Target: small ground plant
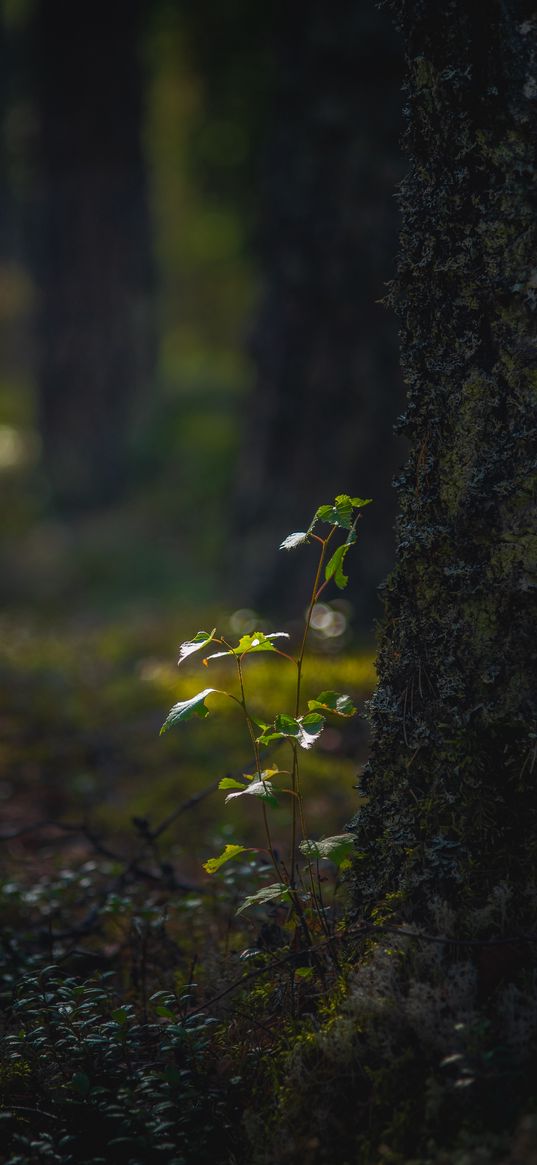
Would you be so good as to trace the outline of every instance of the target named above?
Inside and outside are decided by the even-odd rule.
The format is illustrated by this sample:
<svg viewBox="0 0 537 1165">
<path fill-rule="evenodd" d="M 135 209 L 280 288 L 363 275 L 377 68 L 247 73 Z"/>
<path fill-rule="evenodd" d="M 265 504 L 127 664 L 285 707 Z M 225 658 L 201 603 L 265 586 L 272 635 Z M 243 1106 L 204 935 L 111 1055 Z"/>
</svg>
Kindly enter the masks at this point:
<svg viewBox="0 0 537 1165">
<path fill-rule="evenodd" d="M 317 776 L 304 764 L 329 722 L 345 724 L 357 711 L 349 693 L 350 681 L 335 679 L 333 659 L 314 699 L 307 699 L 304 670 L 315 607 L 327 586 L 346 587 L 345 564 L 366 499 L 338 495 L 333 504 L 319 507 L 308 529 L 284 539 L 285 551 L 308 544 L 318 552 L 304 627 L 295 653 L 285 632 L 245 633 L 235 645 L 215 631 L 198 633 L 180 648 L 180 663 L 196 653 L 221 675 L 230 663 L 234 683 L 205 689 L 173 706 L 161 731 L 208 714 L 206 703 L 220 695 L 241 723 L 252 759 L 219 782 L 229 806 L 258 806 L 265 837 L 237 839 L 218 828 L 228 844 L 205 862 L 206 872 L 217 877 L 194 881 L 173 863 L 191 852 L 164 832 L 214 790 L 216 783 L 195 793 L 155 825 L 140 815 L 131 816 L 131 829 L 114 841 L 91 819 L 51 818 L 2 827 L 0 906 L 4 924 L 0 942 L 0 1165 L 30 1165 L 43 1160 L 69 1165 L 94 1165 L 112 1158 L 127 1165 L 202 1165 L 245 1165 L 253 1160 L 245 1114 L 275 1109 L 280 1070 L 304 1025 L 321 1022 L 348 979 L 354 929 L 337 917 L 338 870 L 348 862 L 353 838 L 347 833 L 313 840 L 309 830 L 308 780 Z M 283 681 L 271 687 L 247 657 L 271 652 Z M 288 803 L 288 837 L 277 824 L 276 805 Z M 163 703 L 170 677 L 148 705 L 152 718 Z M 271 691 L 279 712 L 262 716 Z M 134 744 L 152 738 L 143 722 Z M 89 715 L 85 687 L 79 706 Z M 252 943 L 248 911 L 258 930 Z M 69 739 L 68 720 L 56 734 Z M 234 769 L 240 752 L 227 753 Z M 236 928 L 230 924 L 234 910 L 240 917 Z M 211 740 L 205 756 L 215 755 Z"/>
<path fill-rule="evenodd" d="M 267 904 L 285 904 L 308 945 L 313 931 L 330 937 L 330 909 L 323 897 L 320 862 L 328 858 L 337 867 L 348 865 L 354 839 L 348 832 L 314 841 L 308 835 L 304 794 L 301 783 L 300 762 L 301 750 L 312 748 L 319 739 L 328 718 L 347 719 L 357 714 L 355 705 L 348 694 L 323 689 L 303 707 L 302 676 L 313 612 L 322 593 L 332 582 L 342 591 L 349 581 L 345 571 L 347 554 L 357 539 L 357 526 L 363 508 L 372 500 L 341 494 L 331 503 L 318 507 L 307 530 L 290 534 L 281 544 L 281 549 L 289 551 L 312 542 L 320 548 L 301 641 L 295 657 L 283 649 L 283 641 L 290 638 L 286 632 L 266 633 L 259 631 L 244 635 L 233 646 L 214 629 L 210 632 L 201 631 L 180 646 L 178 665 L 195 654 L 216 646 L 220 649 L 203 656 L 203 664 L 208 667 L 212 661 L 229 657 L 235 668 L 236 686 L 234 691 L 208 687 L 172 707 L 161 729 L 162 734 L 196 717 L 203 719 L 208 715 L 207 698 L 221 695 L 235 702 L 241 711 L 252 755 L 251 771 L 239 778 L 224 777 L 218 786 L 226 792 L 226 802 L 245 796 L 257 798 L 260 804 L 266 841 L 266 852 L 276 879 L 245 898 L 237 910 L 238 915 L 249 907 Z M 246 680 L 245 662 L 250 656 L 266 652 L 275 654 L 296 670 L 294 707 L 279 712 L 267 722 L 250 711 L 250 681 Z M 287 854 L 281 855 L 274 845 L 269 813 L 279 802 L 279 797 L 291 797 L 291 826 Z M 228 862 L 255 849 L 247 844 L 229 843 L 219 855 L 208 859 L 203 866 L 212 875 Z M 273 745 L 288 744 L 290 760 L 288 768 L 279 768 L 269 756 Z M 323 534 L 318 532 L 323 526 L 329 529 Z"/>
</svg>

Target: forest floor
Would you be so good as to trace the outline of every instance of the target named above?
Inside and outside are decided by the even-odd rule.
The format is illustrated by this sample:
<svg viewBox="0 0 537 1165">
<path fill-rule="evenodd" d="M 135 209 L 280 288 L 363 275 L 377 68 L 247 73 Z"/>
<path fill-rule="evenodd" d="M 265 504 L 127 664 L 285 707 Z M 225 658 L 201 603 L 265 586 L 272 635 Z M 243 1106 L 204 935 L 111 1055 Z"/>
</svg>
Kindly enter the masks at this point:
<svg viewBox="0 0 537 1165">
<path fill-rule="evenodd" d="M 290 928 L 287 909 L 263 906 L 236 917 L 237 905 L 269 877 L 259 802 L 243 797 L 226 806 L 217 781 L 251 771 L 250 742 L 232 701 L 216 700 L 207 721 L 194 720 L 159 738 L 159 729 L 171 705 L 210 685 L 219 689 L 233 682 L 227 659 L 210 665 L 210 676 L 197 657 L 176 669 L 177 645 L 199 627 L 139 613 L 120 622 L 76 618 L 52 621 L 5 618 L 0 647 L 1 763 L 0 895 L 5 926 L 1 952 L 0 987 L 4 1012 L 0 1113 L 7 1136 L 0 1161 L 23 1163 L 42 1159 L 94 1163 L 114 1152 L 117 1161 L 167 1161 L 229 1160 L 247 1095 L 235 1095 L 247 1068 L 250 1100 L 260 1078 L 255 1067 L 302 1015 L 316 1008 L 326 993 L 307 958 L 301 958 L 296 923 Z M 315 752 L 304 753 L 302 774 L 308 834 L 315 838 L 342 832 L 359 804 L 355 783 L 368 749 L 363 715 L 343 726 L 328 724 Z M 304 674 L 304 699 L 316 696 L 320 688 L 349 693 L 361 713 L 375 681 L 372 655 L 312 654 Z M 265 719 L 292 708 L 295 676 L 291 663 L 269 655 L 248 660 L 245 669 L 251 713 Z M 288 849 L 291 812 L 284 798 L 271 812 L 274 848 L 281 854 Z M 202 863 L 233 842 L 252 848 L 211 878 Z M 345 891 L 328 861 L 323 876 L 334 913 L 344 911 Z M 278 742 L 272 757 L 283 768 L 286 745 Z M 239 983 L 254 970 L 247 994 Z M 218 1001 L 229 986 L 232 1000 Z"/>
</svg>

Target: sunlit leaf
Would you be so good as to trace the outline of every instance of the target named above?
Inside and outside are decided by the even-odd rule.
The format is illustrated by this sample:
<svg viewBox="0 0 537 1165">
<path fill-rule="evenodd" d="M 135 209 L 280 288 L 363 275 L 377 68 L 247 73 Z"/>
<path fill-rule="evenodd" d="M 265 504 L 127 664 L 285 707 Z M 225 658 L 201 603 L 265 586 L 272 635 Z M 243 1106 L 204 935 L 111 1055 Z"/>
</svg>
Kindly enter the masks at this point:
<svg viewBox="0 0 537 1165">
<path fill-rule="evenodd" d="M 213 640 L 216 633 L 216 627 L 211 632 L 199 631 L 192 640 L 183 642 L 179 649 L 179 657 L 178 662 L 179 666 L 186 658 L 209 644 Z"/>
<path fill-rule="evenodd" d="M 328 859 L 337 866 L 341 866 L 346 861 L 352 853 L 355 841 L 353 834 L 341 834 L 315 841 L 310 839 L 303 840 L 299 846 L 301 852 L 307 857 L 313 860 Z"/>
<path fill-rule="evenodd" d="M 267 729 L 258 740 L 259 744 L 266 745 L 276 740 L 285 738 L 294 739 L 305 749 L 310 748 L 320 734 L 325 724 L 324 718 L 316 713 L 309 713 L 308 715 L 297 719 L 287 714 L 279 714 L 275 717 L 274 724 Z"/>
<path fill-rule="evenodd" d="M 301 531 L 289 534 L 280 545 L 280 549 L 290 550 L 306 542 L 308 538 L 308 532 Z"/>
<path fill-rule="evenodd" d="M 347 495 L 337 495 L 333 505 L 323 505 L 317 509 L 314 521 L 320 520 L 329 524 L 346 529 L 350 529 L 352 522 L 352 499 Z"/>
<path fill-rule="evenodd" d="M 233 859 L 242 853 L 247 852 L 251 852 L 251 847 L 246 847 L 235 844 L 227 844 L 223 852 L 217 857 L 208 859 L 202 866 L 209 874 L 213 874 L 224 864 Z"/>
<path fill-rule="evenodd" d="M 243 776 L 247 781 L 258 780 L 269 781 L 275 776 L 280 775 L 280 771 L 276 765 L 274 767 L 265 769 L 258 773 L 252 774 L 244 773 Z M 282 770 L 283 774 L 287 770 Z"/>
<path fill-rule="evenodd" d="M 236 646 L 226 651 L 214 653 L 205 658 L 208 660 L 222 658 L 226 656 L 242 656 L 248 654 L 259 652 L 275 652 L 277 649 L 273 644 L 272 640 L 280 638 L 289 638 L 288 633 L 281 632 L 271 633 L 268 636 L 261 632 L 256 632 L 252 634 L 244 634 L 241 638 Z"/>
<path fill-rule="evenodd" d="M 312 530 L 317 521 L 321 521 L 347 530 L 351 530 L 353 522 L 353 511 L 371 503 L 372 499 L 364 499 L 357 497 L 351 497 L 345 494 L 341 494 L 336 497 L 333 505 L 322 505 L 317 510 L 308 532 Z"/>
<path fill-rule="evenodd" d="M 348 576 L 343 573 L 343 563 L 347 553 L 350 548 L 350 544 L 346 543 L 338 547 L 327 563 L 325 570 L 325 578 L 328 582 L 332 577 L 340 590 L 344 590 L 348 583 Z"/>
<path fill-rule="evenodd" d="M 207 696 L 213 692 L 217 691 L 216 689 L 208 688 L 197 694 L 189 700 L 179 702 L 172 707 L 165 721 L 160 730 L 160 735 L 164 734 L 177 724 L 187 721 L 195 716 L 205 718 L 209 713 L 204 702 Z"/>
<path fill-rule="evenodd" d="M 254 652 L 277 650 L 271 641 L 281 638 L 290 639 L 289 634 L 284 632 L 277 632 L 266 635 L 260 632 L 256 632 L 250 635 L 246 634 L 241 637 L 239 644 L 235 651 L 236 655 Z"/>
<path fill-rule="evenodd" d="M 298 737 L 300 734 L 300 724 L 298 720 L 287 714 L 278 714 L 275 718 L 273 725 L 268 726 L 259 739 L 259 743 L 266 745 L 275 740 L 290 737 Z"/>
<path fill-rule="evenodd" d="M 323 716 L 317 713 L 312 712 L 301 718 L 300 719 L 300 726 L 299 743 L 304 749 L 308 749 L 313 745 L 320 735 L 325 725 L 325 720 Z"/>
<path fill-rule="evenodd" d="M 239 792 L 231 792 L 225 799 L 226 803 L 232 799 L 246 795 L 252 795 L 274 806 L 278 806 L 278 801 L 274 794 L 271 784 L 263 780 L 256 780 L 245 786 L 243 786 Z"/>
<path fill-rule="evenodd" d="M 329 521 L 332 519 L 334 512 L 334 507 L 331 505 L 321 505 L 317 510 L 313 521 L 321 520 L 322 521 Z"/>
<path fill-rule="evenodd" d="M 259 719 L 254 717 L 250 714 L 250 719 L 254 725 L 258 728 L 263 732 L 268 729 L 269 725 L 263 721 Z"/>
<path fill-rule="evenodd" d="M 333 691 L 323 691 L 314 699 L 308 701 L 308 708 L 312 711 L 328 712 L 343 717 L 352 717 L 356 712 L 356 708 L 351 698 L 347 695 L 337 693 Z"/>
<path fill-rule="evenodd" d="M 294 968 L 294 974 L 296 978 L 303 980 L 309 979 L 313 977 L 314 971 L 313 967 L 309 966 L 310 967 L 304 966 L 306 967 L 298 967 Z"/>
<path fill-rule="evenodd" d="M 290 897 L 288 887 L 282 883 L 278 883 L 264 887 L 256 893 L 247 897 L 236 912 L 237 916 L 251 906 L 263 905 L 278 899 L 289 900 Z"/>
<path fill-rule="evenodd" d="M 244 787 L 244 782 L 239 781 L 233 778 L 223 778 L 219 781 L 218 788 L 223 790 L 226 789 L 238 789 L 243 790 L 245 786 Z"/>
</svg>

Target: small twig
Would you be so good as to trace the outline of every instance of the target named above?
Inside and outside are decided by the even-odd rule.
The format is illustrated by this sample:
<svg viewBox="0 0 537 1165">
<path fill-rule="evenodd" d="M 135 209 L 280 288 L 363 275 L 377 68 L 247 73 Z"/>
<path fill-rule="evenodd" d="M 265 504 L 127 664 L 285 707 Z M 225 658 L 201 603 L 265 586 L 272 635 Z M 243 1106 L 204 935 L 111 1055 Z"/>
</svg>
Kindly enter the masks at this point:
<svg viewBox="0 0 537 1165">
<path fill-rule="evenodd" d="M 6 1108 L 3 1113 L 4 1116 L 8 1116 L 12 1112 L 21 1112 L 39 1116 L 56 1121 L 60 1119 L 57 1115 L 49 1113 L 39 1109 L 26 1106 L 9 1104 Z"/>
<path fill-rule="evenodd" d="M 232 984 L 203 1004 L 190 1011 L 188 1018 L 208 1009 L 232 992 L 248 982 L 258 978 L 305 955 L 312 954 L 328 946 L 335 941 L 339 941 L 353 935 L 358 938 L 385 933 L 395 933 L 401 936 L 431 942 L 458 946 L 481 947 L 491 947 L 501 945 L 517 945 L 525 943 L 537 943 L 537 935 L 526 935 L 500 939 L 476 940 L 436 936 L 404 930 L 396 926 L 371 924 L 357 927 L 349 927 L 345 931 L 334 934 L 328 939 L 297 952 L 293 951 L 272 962 L 267 966 L 254 970 Z"/>
<path fill-rule="evenodd" d="M 182 803 L 174 810 L 154 829 L 148 832 L 148 836 L 153 840 L 157 839 L 177 818 L 185 812 L 196 806 L 208 796 L 218 789 L 219 780 L 215 780 L 211 784 L 192 796 Z"/>
</svg>

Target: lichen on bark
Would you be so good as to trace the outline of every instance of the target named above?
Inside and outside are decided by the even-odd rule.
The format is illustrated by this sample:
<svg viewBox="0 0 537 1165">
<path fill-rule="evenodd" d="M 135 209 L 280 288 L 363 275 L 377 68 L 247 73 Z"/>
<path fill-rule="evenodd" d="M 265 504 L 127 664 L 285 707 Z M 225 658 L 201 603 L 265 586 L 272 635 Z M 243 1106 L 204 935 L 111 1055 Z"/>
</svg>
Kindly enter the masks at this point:
<svg viewBox="0 0 537 1165">
<path fill-rule="evenodd" d="M 536 76 L 537 21 L 530 4 L 517 0 L 490 3 L 485 20 L 478 4 L 397 1 L 392 4 L 407 45 L 407 150 L 411 164 L 401 189 L 402 224 L 398 273 L 390 296 L 401 322 L 402 363 L 408 392 L 407 409 L 398 427 L 411 441 L 411 455 L 397 482 L 400 502 L 396 567 L 384 587 L 385 611 L 379 647 L 379 684 L 371 706 L 375 742 L 362 785 L 367 801 L 353 822 L 362 859 L 357 866 L 356 900 L 366 914 L 385 908 L 405 919 L 424 920 L 432 896 L 455 905 L 458 925 L 465 925 L 465 911 L 484 906 L 500 881 L 516 890 L 510 927 L 529 921 L 525 891 L 537 850 L 535 655 L 535 598 L 537 583 L 536 495 L 537 263 Z"/>
</svg>

